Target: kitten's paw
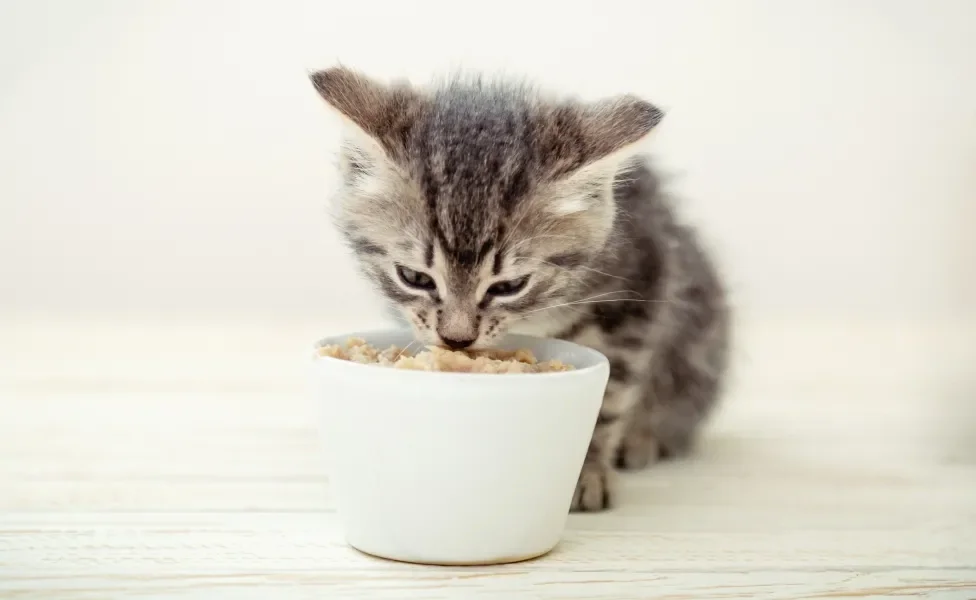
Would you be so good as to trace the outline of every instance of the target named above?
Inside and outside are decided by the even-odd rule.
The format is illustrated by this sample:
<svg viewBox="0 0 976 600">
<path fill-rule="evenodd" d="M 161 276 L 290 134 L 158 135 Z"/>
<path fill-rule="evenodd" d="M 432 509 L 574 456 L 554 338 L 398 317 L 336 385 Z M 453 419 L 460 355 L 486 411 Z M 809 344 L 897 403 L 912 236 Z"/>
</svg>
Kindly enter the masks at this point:
<svg viewBox="0 0 976 600">
<path fill-rule="evenodd" d="M 660 446 L 655 438 L 648 432 L 635 428 L 626 432 L 617 451 L 614 464 L 618 469 L 631 471 L 643 469 L 660 459 Z"/>
<path fill-rule="evenodd" d="M 609 475 L 609 471 L 601 462 L 588 460 L 584 464 L 576 486 L 570 510 L 572 512 L 598 512 L 610 508 L 611 500 L 611 493 Z"/>
</svg>

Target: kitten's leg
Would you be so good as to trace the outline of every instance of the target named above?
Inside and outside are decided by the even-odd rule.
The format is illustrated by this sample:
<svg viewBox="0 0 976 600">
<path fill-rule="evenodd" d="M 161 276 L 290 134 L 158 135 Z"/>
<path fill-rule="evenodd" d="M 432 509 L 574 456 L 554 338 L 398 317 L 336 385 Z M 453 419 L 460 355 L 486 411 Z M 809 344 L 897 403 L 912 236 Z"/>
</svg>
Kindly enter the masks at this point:
<svg viewBox="0 0 976 600">
<path fill-rule="evenodd" d="M 645 388 L 628 421 L 615 458 L 615 466 L 627 470 L 640 470 L 657 461 L 686 454 L 692 448 L 695 436 L 719 399 L 725 375 L 729 337 L 728 315 L 725 309 L 708 313 L 698 321 L 702 328 L 687 330 L 660 349 L 650 364 L 650 382 Z"/>
<path fill-rule="evenodd" d="M 572 512 L 593 512 L 605 510 L 612 505 L 613 484 L 610 479 L 613 475 L 612 463 L 631 415 L 639 397 L 641 389 L 639 382 L 631 381 L 629 374 L 630 370 L 622 359 L 611 357 L 611 377 L 578 482 L 571 506 Z"/>
<path fill-rule="evenodd" d="M 611 503 L 610 493 L 612 484 L 609 480 L 612 472 L 602 460 L 600 448 L 591 445 L 586 456 L 577 484 L 572 501 L 570 512 L 592 512 L 601 511 L 609 507 Z"/>
<path fill-rule="evenodd" d="M 660 459 L 660 447 L 655 437 L 647 402 L 637 402 L 629 418 L 616 453 L 615 462 L 616 467 L 623 470 L 641 470 Z"/>
<path fill-rule="evenodd" d="M 729 339 L 729 326 L 726 313 L 721 312 L 713 315 L 706 327 L 672 345 L 669 351 L 662 353 L 660 362 L 652 366 L 652 384 L 648 394 L 642 400 L 651 437 L 657 442 L 659 458 L 677 457 L 690 452 L 703 423 L 713 411 L 722 393 L 725 377 Z"/>
<path fill-rule="evenodd" d="M 652 397 L 635 405 L 633 416 L 629 419 L 616 453 L 614 464 L 616 468 L 626 471 L 640 471 L 659 461 L 677 457 L 688 452 L 692 445 L 694 435 L 697 431 L 704 416 L 695 409 L 693 401 L 686 397 L 675 397 L 658 404 Z"/>
<path fill-rule="evenodd" d="M 571 506 L 571 512 L 595 512 L 604 510 L 610 507 L 612 503 L 612 489 L 613 485 L 610 479 L 614 473 L 610 465 L 608 448 L 612 447 L 613 440 L 618 440 L 622 432 L 622 425 L 619 421 L 610 423 L 605 422 L 601 419 L 597 424 L 576 486 Z"/>
</svg>

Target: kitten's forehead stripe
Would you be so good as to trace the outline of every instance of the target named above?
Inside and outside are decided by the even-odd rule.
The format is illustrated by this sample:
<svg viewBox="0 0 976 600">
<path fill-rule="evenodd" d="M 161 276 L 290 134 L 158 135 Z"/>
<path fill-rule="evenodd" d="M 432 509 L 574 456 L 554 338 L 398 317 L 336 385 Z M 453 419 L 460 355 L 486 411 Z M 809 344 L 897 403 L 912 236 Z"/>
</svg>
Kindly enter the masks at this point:
<svg viewBox="0 0 976 600">
<path fill-rule="evenodd" d="M 518 202 L 527 194 L 530 186 L 530 181 L 528 171 L 524 162 L 521 162 L 514 165 L 514 170 L 501 197 L 501 206 L 506 216 L 510 216 Z"/>
<path fill-rule="evenodd" d="M 474 268 L 481 264 L 498 242 L 501 223 L 531 191 L 534 170 L 538 161 L 531 138 L 533 117 L 527 97 L 507 89 L 475 85 L 455 87 L 433 94 L 426 110 L 413 129 L 410 142 L 414 159 L 412 166 L 425 197 L 430 225 L 449 261 L 461 267 Z"/>
<path fill-rule="evenodd" d="M 466 247 L 456 251 L 453 256 L 457 264 L 463 267 L 470 268 L 476 266 L 479 256 L 478 252 Z"/>
<path fill-rule="evenodd" d="M 496 276 L 500 274 L 503 266 L 503 261 L 506 250 L 505 246 L 507 241 L 506 234 L 506 229 L 503 224 L 499 224 L 495 238 L 498 242 L 493 259 L 492 274 Z"/>
<path fill-rule="evenodd" d="M 484 242 L 478 252 L 476 259 L 476 263 L 479 264 L 484 261 L 488 254 L 493 248 L 495 243 L 494 239 L 490 238 Z"/>
<path fill-rule="evenodd" d="M 502 258 L 501 248 L 495 253 L 492 268 L 492 274 L 497 276 L 501 273 L 503 256 Z"/>
</svg>

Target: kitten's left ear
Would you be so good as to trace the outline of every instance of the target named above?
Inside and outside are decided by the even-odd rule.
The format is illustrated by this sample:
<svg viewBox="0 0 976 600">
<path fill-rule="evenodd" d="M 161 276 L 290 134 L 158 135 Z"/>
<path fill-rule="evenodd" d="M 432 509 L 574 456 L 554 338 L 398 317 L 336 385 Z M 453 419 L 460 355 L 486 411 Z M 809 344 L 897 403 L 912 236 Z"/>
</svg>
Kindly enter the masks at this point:
<svg viewBox="0 0 976 600">
<path fill-rule="evenodd" d="M 544 121 L 542 139 L 545 145 L 543 155 L 549 181 L 542 196 L 550 214 L 561 217 L 597 210 L 600 214 L 604 213 L 612 194 L 613 179 L 621 166 L 633 156 L 634 147 L 663 119 L 663 112 L 652 104 L 629 94 L 585 105 L 569 104 L 556 107 Z"/>
<path fill-rule="evenodd" d="M 624 95 L 583 105 L 571 104 L 555 108 L 545 121 L 544 138 L 548 144 L 547 153 L 551 177 L 557 179 L 600 162 L 624 154 L 651 132 L 663 118 L 664 114 L 659 108 L 640 98 L 632 95 Z"/>
<path fill-rule="evenodd" d="M 343 67 L 335 67 L 310 74 L 314 87 L 326 102 L 335 109 L 348 121 L 379 144 L 393 159 L 401 158 L 406 151 L 406 137 L 423 104 L 420 94 L 406 83 L 384 84 L 356 71 Z"/>
<path fill-rule="evenodd" d="M 650 103 L 635 96 L 627 95 L 602 101 L 590 105 L 583 111 L 583 137 L 585 144 L 586 161 L 590 162 L 601 159 L 626 148 L 640 141 L 654 129 L 664 117 L 664 112 Z"/>
</svg>

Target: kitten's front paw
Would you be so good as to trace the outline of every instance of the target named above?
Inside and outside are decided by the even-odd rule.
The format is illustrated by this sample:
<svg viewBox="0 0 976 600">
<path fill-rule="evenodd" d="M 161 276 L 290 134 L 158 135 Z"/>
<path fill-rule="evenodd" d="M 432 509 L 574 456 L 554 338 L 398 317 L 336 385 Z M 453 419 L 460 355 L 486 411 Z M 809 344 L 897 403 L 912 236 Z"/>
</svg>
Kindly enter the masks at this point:
<svg viewBox="0 0 976 600">
<path fill-rule="evenodd" d="M 618 448 L 614 463 L 617 468 L 630 471 L 643 469 L 660 459 L 660 449 L 657 440 L 647 431 L 641 428 L 633 428 L 626 432 Z"/>
<path fill-rule="evenodd" d="M 584 464 L 576 486 L 570 510 L 572 512 L 598 512 L 610 508 L 611 500 L 611 494 L 609 476 L 609 471 L 601 462 L 594 460 L 587 460 Z"/>
</svg>

